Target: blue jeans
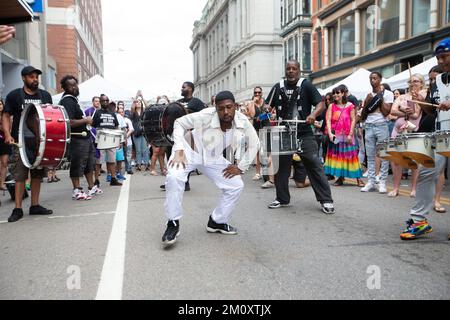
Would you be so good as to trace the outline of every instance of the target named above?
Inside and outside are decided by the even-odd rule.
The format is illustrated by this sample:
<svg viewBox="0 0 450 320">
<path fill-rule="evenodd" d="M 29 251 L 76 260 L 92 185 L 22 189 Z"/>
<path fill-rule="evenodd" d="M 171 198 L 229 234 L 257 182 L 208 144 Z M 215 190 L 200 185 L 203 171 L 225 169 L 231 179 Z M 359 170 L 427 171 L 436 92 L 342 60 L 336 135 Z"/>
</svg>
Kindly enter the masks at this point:
<svg viewBox="0 0 450 320">
<path fill-rule="evenodd" d="M 127 145 L 129 146 L 124 147 L 125 161 L 125 169 L 127 172 L 132 171 L 131 161 L 132 153 L 132 145 Z"/>
<path fill-rule="evenodd" d="M 376 147 L 377 143 L 383 142 L 385 140 L 389 138 L 389 132 L 388 121 L 383 123 L 375 124 L 365 124 L 365 145 L 367 156 L 368 175 L 368 179 L 369 183 L 375 184 L 376 180 L 375 171 Z M 381 164 L 380 177 L 380 182 L 385 184 L 387 179 L 389 168 L 389 161 L 382 160 Z"/>
<path fill-rule="evenodd" d="M 136 165 L 149 165 L 149 149 L 147 146 L 147 142 L 143 135 L 138 137 L 134 137 L 134 141 L 136 150 Z"/>
</svg>

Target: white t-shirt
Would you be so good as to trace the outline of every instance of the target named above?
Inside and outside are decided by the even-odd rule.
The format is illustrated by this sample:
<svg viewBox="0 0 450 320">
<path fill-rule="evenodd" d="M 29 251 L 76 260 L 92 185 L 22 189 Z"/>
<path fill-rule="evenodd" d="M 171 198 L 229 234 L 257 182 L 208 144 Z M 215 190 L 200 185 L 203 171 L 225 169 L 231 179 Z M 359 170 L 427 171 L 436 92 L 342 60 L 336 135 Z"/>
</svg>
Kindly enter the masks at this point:
<svg viewBox="0 0 450 320">
<path fill-rule="evenodd" d="M 124 120 L 125 123 L 127 128 L 127 134 L 130 131 L 134 131 L 134 128 L 131 120 L 130 119 L 125 117 Z M 132 141 L 131 134 L 129 138 L 128 136 L 127 142 L 127 146 L 132 146 Z"/>
<path fill-rule="evenodd" d="M 387 121 L 380 111 L 376 111 L 368 115 L 367 119 L 366 119 L 365 123 L 370 124 L 376 124 L 383 123 Z M 394 101 L 394 94 L 390 91 L 385 89 L 383 98 L 385 103 L 392 104 Z M 376 93 L 372 92 L 372 97 L 376 97 Z"/>
</svg>

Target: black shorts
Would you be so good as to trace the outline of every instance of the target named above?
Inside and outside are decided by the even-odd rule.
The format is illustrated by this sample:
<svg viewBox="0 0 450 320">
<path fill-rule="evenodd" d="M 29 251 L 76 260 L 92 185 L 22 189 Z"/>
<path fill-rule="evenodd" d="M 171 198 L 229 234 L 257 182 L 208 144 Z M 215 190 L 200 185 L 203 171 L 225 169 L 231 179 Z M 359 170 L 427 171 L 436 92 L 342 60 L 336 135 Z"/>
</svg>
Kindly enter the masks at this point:
<svg viewBox="0 0 450 320">
<path fill-rule="evenodd" d="M 70 155 L 71 159 L 70 176 L 72 178 L 78 178 L 83 176 L 94 171 L 95 169 L 95 149 L 91 139 L 90 138 L 82 139 L 76 138 L 72 138 L 70 145 Z"/>
<path fill-rule="evenodd" d="M 6 142 L 2 139 L 0 139 L 0 156 L 3 155 L 10 155 L 11 151 L 11 147 L 5 143 Z"/>
</svg>

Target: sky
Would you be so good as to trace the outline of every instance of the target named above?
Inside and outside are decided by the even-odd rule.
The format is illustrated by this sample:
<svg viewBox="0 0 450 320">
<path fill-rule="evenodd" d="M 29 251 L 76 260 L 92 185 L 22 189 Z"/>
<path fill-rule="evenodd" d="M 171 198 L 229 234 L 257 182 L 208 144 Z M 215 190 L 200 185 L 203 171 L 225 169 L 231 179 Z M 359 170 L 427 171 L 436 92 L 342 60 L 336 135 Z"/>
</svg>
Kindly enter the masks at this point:
<svg viewBox="0 0 450 320">
<path fill-rule="evenodd" d="M 103 20 L 104 70 L 106 79 L 130 91 L 135 95 L 138 90 L 142 90 L 145 100 L 154 99 L 159 95 L 167 95 L 171 97 L 180 97 L 182 82 L 193 80 L 193 55 L 189 47 L 192 41 L 192 34 L 195 21 L 200 19 L 207 0 L 102 0 Z"/>
</svg>

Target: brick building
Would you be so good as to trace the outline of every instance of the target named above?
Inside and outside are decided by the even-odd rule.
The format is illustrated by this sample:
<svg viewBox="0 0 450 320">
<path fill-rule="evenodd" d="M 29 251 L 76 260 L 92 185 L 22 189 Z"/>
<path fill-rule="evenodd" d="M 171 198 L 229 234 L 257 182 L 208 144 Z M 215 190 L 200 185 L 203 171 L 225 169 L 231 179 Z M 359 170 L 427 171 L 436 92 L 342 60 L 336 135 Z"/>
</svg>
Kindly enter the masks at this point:
<svg viewBox="0 0 450 320">
<path fill-rule="evenodd" d="M 103 52 L 102 11 L 101 0 L 48 0 L 47 17 L 48 52 L 56 60 L 57 68 L 57 73 L 56 77 L 59 89 L 59 81 L 64 75 L 71 74 L 77 76 L 80 82 L 86 81 L 97 74 L 103 75 L 104 71 L 103 64 Z"/>
<path fill-rule="evenodd" d="M 372 71 L 378 71 L 388 78 L 408 68 L 408 63 L 412 66 L 419 64 L 432 56 L 434 47 L 439 40 L 450 36 L 450 0 L 312 0 L 312 20 L 313 30 L 312 41 L 313 71 L 310 75 L 311 79 L 316 86 L 323 88 L 330 86 L 362 67 Z"/>
</svg>

